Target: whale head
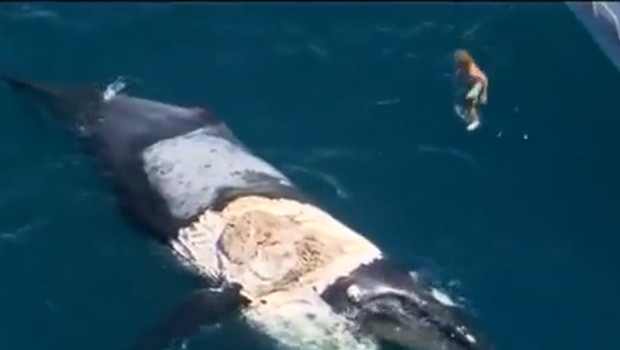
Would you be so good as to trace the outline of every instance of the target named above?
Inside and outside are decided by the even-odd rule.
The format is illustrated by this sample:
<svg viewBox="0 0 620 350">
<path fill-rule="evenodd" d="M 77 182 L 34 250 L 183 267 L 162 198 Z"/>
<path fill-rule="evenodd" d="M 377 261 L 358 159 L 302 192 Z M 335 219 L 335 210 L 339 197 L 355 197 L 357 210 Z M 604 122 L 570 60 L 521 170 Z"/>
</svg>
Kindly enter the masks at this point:
<svg viewBox="0 0 620 350">
<path fill-rule="evenodd" d="M 443 293 L 420 280 L 417 276 L 403 272 L 389 265 L 385 260 L 359 267 L 353 274 L 339 280 L 325 290 L 322 296 L 332 307 L 356 321 L 364 331 L 371 334 L 381 341 L 396 344 L 412 350 L 489 350 L 489 346 L 475 333 L 457 305 Z"/>
</svg>

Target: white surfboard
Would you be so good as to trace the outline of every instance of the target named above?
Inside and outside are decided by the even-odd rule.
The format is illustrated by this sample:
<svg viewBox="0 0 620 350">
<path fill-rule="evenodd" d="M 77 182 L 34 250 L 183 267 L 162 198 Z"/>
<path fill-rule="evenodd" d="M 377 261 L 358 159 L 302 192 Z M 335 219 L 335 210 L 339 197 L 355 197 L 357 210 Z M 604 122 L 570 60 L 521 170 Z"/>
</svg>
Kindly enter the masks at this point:
<svg viewBox="0 0 620 350">
<path fill-rule="evenodd" d="M 473 131 L 477 129 L 481 124 L 479 120 L 469 123 L 466 117 L 466 113 L 464 108 L 460 105 L 455 103 L 454 108 L 455 114 L 463 121 L 468 124 L 467 126 L 467 130 L 469 131 Z M 481 118 L 479 113 L 479 119 Z"/>
</svg>

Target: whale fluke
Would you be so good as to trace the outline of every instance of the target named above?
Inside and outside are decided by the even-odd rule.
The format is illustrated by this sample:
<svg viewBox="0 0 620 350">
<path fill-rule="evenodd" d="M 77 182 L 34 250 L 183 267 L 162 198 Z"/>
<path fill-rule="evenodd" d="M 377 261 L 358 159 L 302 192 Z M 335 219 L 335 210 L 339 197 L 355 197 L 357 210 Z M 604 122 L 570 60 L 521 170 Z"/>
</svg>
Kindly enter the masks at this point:
<svg viewBox="0 0 620 350">
<path fill-rule="evenodd" d="M 43 83 L 4 74 L 0 74 L 0 79 L 15 91 L 35 99 L 46 107 L 54 116 L 61 117 L 79 124 L 73 126 L 85 126 L 96 121 L 96 113 L 91 113 L 98 109 L 102 100 L 102 87 L 94 84 L 80 84 L 62 85 Z"/>
</svg>

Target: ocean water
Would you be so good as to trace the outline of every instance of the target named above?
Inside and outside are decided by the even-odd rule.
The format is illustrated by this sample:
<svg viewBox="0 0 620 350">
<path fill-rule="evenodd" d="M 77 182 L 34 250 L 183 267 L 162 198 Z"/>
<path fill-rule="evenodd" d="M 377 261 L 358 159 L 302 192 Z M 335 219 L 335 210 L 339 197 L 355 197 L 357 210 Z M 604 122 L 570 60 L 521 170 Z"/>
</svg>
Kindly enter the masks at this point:
<svg viewBox="0 0 620 350">
<path fill-rule="evenodd" d="M 564 4 L 323 4 L 99 4 L 5 3 L 0 5 L 0 70 L 40 79 L 107 83 L 122 75 L 129 81 L 127 93 L 184 105 L 209 106 L 253 150 L 286 173 L 327 210 L 368 237 L 403 264 L 422 271 L 466 307 L 488 339 L 500 350 L 569 350 L 617 348 L 620 283 L 618 272 L 620 170 L 617 138 L 620 76 Z M 162 249 L 144 239 L 120 216 L 113 197 L 89 159 L 65 130 L 34 112 L 4 86 L 0 91 L 0 350 L 122 349 L 144 328 L 190 291 L 191 281 Z M 451 78 L 453 49 L 468 48 L 490 78 L 489 105 L 483 110 L 483 127 L 470 134 L 453 112 Z M 258 349 L 245 331 L 224 325 L 193 337 L 187 349 Z"/>
</svg>

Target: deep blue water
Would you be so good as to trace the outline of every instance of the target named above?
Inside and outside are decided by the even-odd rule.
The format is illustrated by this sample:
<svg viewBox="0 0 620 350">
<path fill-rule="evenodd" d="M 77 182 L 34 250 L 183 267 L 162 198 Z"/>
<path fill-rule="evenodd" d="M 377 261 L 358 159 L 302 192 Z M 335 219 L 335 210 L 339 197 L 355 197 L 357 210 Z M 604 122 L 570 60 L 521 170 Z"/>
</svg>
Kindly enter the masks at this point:
<svg viewBox="0 0 620 350">
<path fill-rule="evenodd" d="M 0 4 L 0 69 L 40 79 L 111 82 L 118 76 L 128 76 L 130 94 L 181 104 L 209 106 L 254 151 L 284 171 L 324 207 L 406 265 L 421 270 L 465 304 L 487 337 L 501 350 L 617 349 L 620 280 L 618 273 L 620 171 L 617 140 L 620 76 L 563 4 L 481 5 L 420 4 L 226 5 L 106 5 L 35 4 Z M 112 195 L 73 138 L 50 121 L 28 110 L 4 87 L 0 93 L 0 349 L 120 349 L 189 290 L 190 281 L 165 252 L 142 237 L 119 214 Z M 452 51 L 460 46 L 469 49 L 490 78 L 489 104 L 484 111 L 483 128 L 469 134 L 452 110 Z M 256 349 L 242 331 L 224 327 L 195 337 L 188 349 L 238 348 Z"/>
</svg>

